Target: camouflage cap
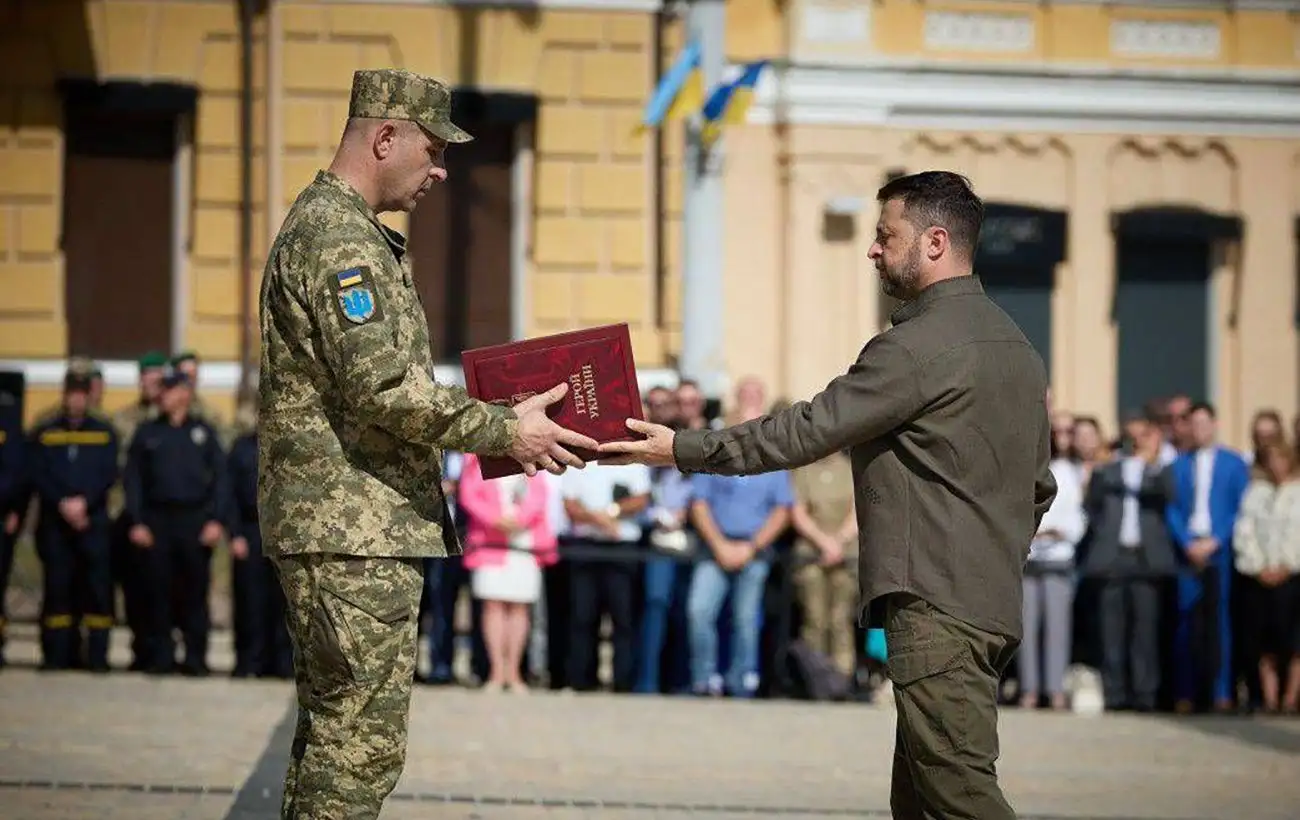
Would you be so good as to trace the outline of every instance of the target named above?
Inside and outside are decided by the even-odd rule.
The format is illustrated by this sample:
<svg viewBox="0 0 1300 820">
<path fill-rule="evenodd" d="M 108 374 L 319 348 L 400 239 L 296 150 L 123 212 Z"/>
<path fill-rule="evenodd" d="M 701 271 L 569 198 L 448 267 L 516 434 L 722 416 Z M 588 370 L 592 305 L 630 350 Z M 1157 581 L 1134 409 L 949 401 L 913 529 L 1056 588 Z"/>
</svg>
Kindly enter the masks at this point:
<svg viewBox="0 0 1300 820">
<path fill-rule="evenodd" d="M 452 91 L 442 83 L 434 79 L 398 69 L 377 69 L 354 71 L 349 110 L 349 117 L 409 120 L 417 123 L 434 136 L 452 143 L 470 142 L 474 137 L 451 122 Z"/>
<path fill-rule="evenodd" d="M 65 392 L 87 392 L 91 391 L 93 379 L 91 374 L 72 370 L 68 370 L 65 374 L 64 381 L 64 388 Z"/>
<path fill-rule="evenodd" d="M 81 356 L 74 356 L 69 359 L 67 366 L 67 372 L 72 373 L 87 378 L 99 377 L 102 376 L 102 371 L 95 361 L 87 357 Z"/>
</svg>

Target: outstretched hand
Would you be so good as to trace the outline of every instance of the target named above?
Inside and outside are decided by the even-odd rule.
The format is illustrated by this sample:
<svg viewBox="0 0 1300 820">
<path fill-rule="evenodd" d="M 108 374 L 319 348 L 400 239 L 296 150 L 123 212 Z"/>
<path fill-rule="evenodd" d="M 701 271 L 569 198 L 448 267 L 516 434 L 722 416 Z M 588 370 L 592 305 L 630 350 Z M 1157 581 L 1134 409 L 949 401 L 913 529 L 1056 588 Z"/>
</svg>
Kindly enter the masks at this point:
<svg viewBox="0 0 1300 820">
<path fill-rule="evenodd" d="M 643 440 L 610 442 L 599 445 L 600 461 L 601 465 L 615 465 L 637 463 L 649 466 L 675 466 L 674 446 L 675 432 L 669 427 L 632 418 L 626 420 L 627 429 L 645 436 Z"/>
<path fill-rule="evenodd" d="M 584 468 L 585 462 L 562 445 L 595 451 L 599 445 L 595 440 L 558 425 L 546 415 L 546 408 L 563 398 L 569 389 L 566 381 L 546 392 L 529 398 L 513 407 L 519 421 L 515 437 L 508 454 L 522 465 L 526 474 L 532 476 L 542 469 L 557 475 L 564 473 L 567 467 Z"/>
</svg>

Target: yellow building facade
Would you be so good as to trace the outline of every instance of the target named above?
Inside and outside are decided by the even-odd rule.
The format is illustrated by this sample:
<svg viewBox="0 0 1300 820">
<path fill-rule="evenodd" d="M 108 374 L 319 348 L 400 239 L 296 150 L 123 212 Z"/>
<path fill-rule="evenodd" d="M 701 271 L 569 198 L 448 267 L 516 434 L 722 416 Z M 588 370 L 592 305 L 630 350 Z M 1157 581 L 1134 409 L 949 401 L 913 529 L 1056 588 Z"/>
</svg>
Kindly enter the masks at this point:
<svg viewBox="0 0 1300 820">
<path fill-rule="evenodd" d="M 628 321 L 645 383 L 669 382 L 681 341 L 681 128 L 673 124 L 657 137 L 632 133 L 655 79 L 682 43 L 681 13 L 654 0 L 539 0 L 515 5 L 431 0 L 281 0 L 259 3 L 245 37 L 237 0 L 0 0 L 0 342 L 0 369 L 21 369 L 29 381 L 27 415 L 54 401 L 65 356 L 82 352 L 105 363 L 109 407 L 131 401 L 138 352 L 195 349 L 204 359 L 201 390 L 229 413 L 243 360 L 257 363 L 256 332 L 246 333 L 268 244 L 296 193 L 330 160 L 345 118 L 351 74 L 360 67 L 395 66 L 440 76 L 458 91 L 459 117 L 480 139 L 448 152 L 452 180 L 410 217 L 384 218 L 409 235 L 445 378 L 458 379 L 456 351 L 466 346 L 608 322 Z M 780 395 L 806 397 L 824 385 L 888 319 L 866 251 L 872 241 L 876 190 L 890 174 L 943 167 L 967 173 L 991 207 L 980 272 L 1044 352 L 1058 403 L 1099 418 L 1108 429 L 1143 390 L 1183 389 L 1218 403 L 1229 441 L 1242 445 L 1251 412 L 1266 405 L 1292 415 L 1297 400 L 1296 214 L 1300 212 L 1300 112 L 1297 14 L 1284 2 L 967 2 L 948 0 L 728 0 L 726 53 L 730 62 L 773 57 L 746 125 L 730 128 L 721 144 L 725 182 L 725 302 L 719 306 L 728 375 L 758 374 Z"/>
<path fill-rule="evenodd" d="M 392 65 L 437 76 L 456 89 L 458 120 L 480 139 L 447 153 L 452 181 L 411 216 L 385 215 L 387 223 L 407 232 L 447 378 L 456 379 L 459 348 L 606 322 L 629 322 L 644 380 L 661 380 L 679 334 L 680 129 L 666 129 L 663 141 L 633 132 L 659 69 L 679 48 L 681 26 L 650 0 L 547 0 L 515 6 L 427 0 L 281 0 L 257 4 L 245 39 L 237 0 L 0 0 L 0 292 L 0 369 L 20 369 L 28 379 L 27 418 L 55 400 L 67 355 L 90 355 L 104 364 L 109 408 L 132 400 L 139 353 L 193 349 L 202 356 L 201 387 L 219 409 L 232 410 L 242 362 L 257 363 L 256 330 L 245 336 L 244 316 L 256 316 L 257 291 L 269 241 L 294 197 L 331 158 L 345 120 L 353 70 Z M 766 0 L 744 0 L 730 8 L 731 17 L 750 20 Z M 250 159 L 244 164 L 245 115 Z M 245 56 L 250 73 L 245 104 Z"/>
<path fill-rule="evenodd" d="M 875 191 L 893 174 L 939 168 L 967 173 L 989 207 L 977 272 L 1045 355 L 1057 404 L 1100 420 L 1107 435 L 1115 435 L 1121 413 L 1156 395 L 1182 392 L 1217 404 L 1224 440 L 1245 447 L 1254 411 L 1274 407 L 1289 420 L 1297 410 L 1297 215 L 1300 211 L 1299 21 L 1294 4 L 1275 2 L 954 2 L 950 0 L 791 0 L 778 17 L 773 52 L 790 56 L 761 83 L 748 125 L 727 136 L 727 278 L 725 315 L 729 373 L 755 373 L 793 398 L 811 395 L 847 366 L 864 342 L 888 325 L 888 311 L 866 253 L 875 236 Z"/>
</svg>

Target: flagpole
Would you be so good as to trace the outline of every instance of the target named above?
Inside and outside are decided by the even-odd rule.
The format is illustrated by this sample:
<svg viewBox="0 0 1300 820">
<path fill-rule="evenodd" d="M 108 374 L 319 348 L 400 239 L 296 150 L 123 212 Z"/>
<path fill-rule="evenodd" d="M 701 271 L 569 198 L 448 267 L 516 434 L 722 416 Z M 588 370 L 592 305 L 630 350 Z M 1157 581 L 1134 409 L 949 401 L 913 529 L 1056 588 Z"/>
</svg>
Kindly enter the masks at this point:
<svg viewBox="0 0 1300 820">
<path fill-rule="evenodd" d="M 702 122 L 697 114 L 685 122 L 685 188 L 683 214 L 682 346 L 680 364 L 681 376 L 698 381 L 703 395 L 719 399 L 726 389 L 723 352 L 723 193 L 721 173 L 721 138 L 708 149 L 702 145 Z M 725 0 L 688 0 L 688 37 L 693 37 L 700 46 L 699 69 L 705 96 L 722 81 L 725 64 Z"/>
</svg>

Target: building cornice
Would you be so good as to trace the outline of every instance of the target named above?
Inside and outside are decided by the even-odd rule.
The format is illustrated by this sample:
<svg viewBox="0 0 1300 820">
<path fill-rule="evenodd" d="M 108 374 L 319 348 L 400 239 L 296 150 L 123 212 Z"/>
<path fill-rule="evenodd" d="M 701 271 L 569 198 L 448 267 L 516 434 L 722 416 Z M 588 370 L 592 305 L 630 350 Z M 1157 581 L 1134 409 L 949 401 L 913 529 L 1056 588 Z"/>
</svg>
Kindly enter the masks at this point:
<svg viewBox="0 0 1300 820">
<path fill-rule="evenodd" d="M 1300 12 L 1300 0 L 1048 0 L 1047 5 L 1072 5 L 1111 6 L 1144 9 L 1170 9 L 1231 12 L 1236 11 L 1269 11 Z M 1002 0 L 1012 4 L 1039 6 L 1044 5 L 1043 0 Z"/>
<path fill-rule="evenodd" d="M 750 122 L 979 130 L 1104 133 L 1158 133 L 1300 137 L 1300 89 L 1293 72 L 1210 73 L 1183 71 L 1070 70 L 1062 67 L 949 67 L 895 62 L 852 66 L 799 64 L 773 67 L 760 81 L 749 116 Z"/>
<path fill-rule="evenodd" d="M 67 362 L 61 359 L 0 359 L 0 371 L 22 372 L 27 387 L 54 388 L 61 386 L 66 372 Z M 240 365 L 239 361 L 207 361 L 200 364 L 199 377 L 200 389 L 217 392 L 230 392 L 238 388 Z M 138 382 L 138 364 L 131 360 L 98 360 L 106 387 L 113 389 L 134 388 Z M 639 387 L 644 392 L 655 386 L 676 387 L 678 377 L 672 369 L 642 367 L 637 370 Z M 440 383 L 464 386 L 463 370 L 457 365 L 439 364 L 434 367 L 434 376 Z"/>
<path fill-rule="evenodd" d="M 648 13 L 659 11 L 665 5 L 663 0 L 274 0 L 283 5 L 360 4 L 481 7 L 527 9 L 633 12 Z"/>
</svg>

